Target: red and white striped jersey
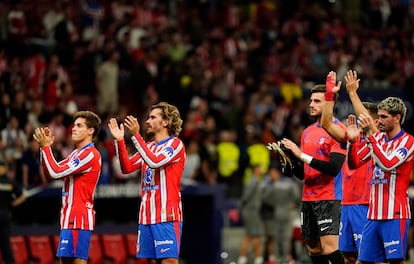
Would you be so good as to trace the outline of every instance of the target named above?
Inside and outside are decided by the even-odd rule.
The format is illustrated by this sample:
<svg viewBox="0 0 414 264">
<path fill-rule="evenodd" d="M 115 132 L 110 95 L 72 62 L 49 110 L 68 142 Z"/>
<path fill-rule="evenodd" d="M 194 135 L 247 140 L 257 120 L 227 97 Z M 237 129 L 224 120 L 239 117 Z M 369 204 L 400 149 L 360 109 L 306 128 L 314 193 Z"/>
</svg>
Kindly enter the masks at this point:
<svg viewBox="0 0 414 264">
<path fill-rule="evenodd" d="M 53 155 L 51 147 L 47 146 L 41 148 L 41 164 L 46 176 L 52 179 L 63 179 L 64 183 L 62 190 L 62 205 L 60 215 L 60 219 L 61 229 L 71 229 L 94 230 L 95 221 L 94 198 L 95 191 L 101 172 L 101 153 L 95 148 L 93 143 L 90 143 L 78 151 L 76 148 L 67 158 L 59 162 L 56 161 Z"/>
<path fill-rule="evenodd" d="M 369 204 L 371 184 L 371 177 L 373 174 L 374 166 L 372 160 L 361 165 L 356 168 L 348 158 L 348 161 L 344 163 L 343 171 L 342 186 L 343 193 L 342 200 L 342 205 Z M 357 139 L 358 144 L 366 144 L 366 139 L 360 136 Z"/>
<path fill-rule="evenodd" d="M 153 224 L 171 221 L 183 221 L 180 184 L 186 157 L 184 144 L 179 138 L 172 136 L 158 143 L 154 142 L 145 143 L 141 136 L 137 135 L 132 137 L 132 141 L 138 151 L 130 157 L 127 151 L 124 139 L 115 142 L 116 152 L 121 164 L 122 173 L 130 173 L 139 169 L 141 170 L 141 180 L 142 194 L 139 215 L 139 224 Z"/>
<path fill-rule="evenodd" d="M 411 219 L 408 194 L 409 178 L 410 173 L 413 167 L 414 158 L 414 137 L 402 131 L 392 139 L 387 139 L 385 132 L 378 132 L 368 139 L 368 144 L 351 144 L 348 157 L 350 161 L 351 166 L 359 166 L 372 159 L 375 165 L 371 181 L 371 189 L 368 215 L 368 219 L 375 220 L 404 219 Z"/>
</svg>

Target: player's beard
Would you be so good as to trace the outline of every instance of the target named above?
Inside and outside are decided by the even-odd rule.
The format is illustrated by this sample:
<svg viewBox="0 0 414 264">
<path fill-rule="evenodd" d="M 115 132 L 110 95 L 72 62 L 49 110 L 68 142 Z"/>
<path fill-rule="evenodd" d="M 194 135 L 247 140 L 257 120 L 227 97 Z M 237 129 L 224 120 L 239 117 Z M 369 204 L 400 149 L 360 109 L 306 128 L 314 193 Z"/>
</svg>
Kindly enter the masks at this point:
<svg viewBox="0 0 414 264">
<path fill-rule="evenodd" d="M 149 130 L 147 129 L 146 133 L 146 137 L 148 140 L 152 140 L 155 136 L 155 132 L 151 130 Z"/>
<path fill-rule="evenodd" d="M 378 128 L 381 132 L 385 132 L 386 133 L 392 131 L 393 128 L 385 124 L 380 124 L 379 123 Z"/>
<path fill-rule="evenodd" d="M 309 116 L 312 118 L 317 119 L 321 117 L 322 112 L 317 110 L 317 109 L 314 108 L 312 112 L 312 109 L 309 108 L 308 111 Z"/>
<path fill-rule="evenodd" d="M 314 120 L 317 120 L 321 118 L 321 113 L 316 113 L 314 114 L 310 114 L 310 118 Z"/>
</svg>

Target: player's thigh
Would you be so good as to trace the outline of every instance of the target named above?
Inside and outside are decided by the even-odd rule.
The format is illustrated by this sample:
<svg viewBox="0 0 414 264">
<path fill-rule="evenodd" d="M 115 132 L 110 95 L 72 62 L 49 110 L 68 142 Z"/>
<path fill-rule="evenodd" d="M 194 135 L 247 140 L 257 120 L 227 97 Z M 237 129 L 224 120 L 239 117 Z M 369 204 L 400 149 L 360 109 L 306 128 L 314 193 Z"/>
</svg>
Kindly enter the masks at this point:
<svg viewBox="0 0 414 264">
<path fill-rule="evenodd" d="M 331 235 L 339 235 L 339 231 L 341 214 L 341 201 L 337 200 L 324 200 L 322 201 L 314 202 L 314 213 L 316 217 L 320 236 Z"/>
<path fill-rule="evenodd" d="M 151 225 L 151 231 L 153 235 L 156 258 L 159 259 L 167 259 L 171 258 L 174 259 L 178 259 L 179 255 L 181 239 L 182 227 L 182 222 L 178 222 L 166 222 L 158 224 Z"/>
<path fill-rule="evenodd" d="M 410 220 L 406 219 L 395 219 L 393 220 L 385 221 L 381 223 L 381 227 L 380 231 L 383 238 L 386 257 L 387 260 L 392 260 L 405 259 L 408 245 L 408 234 L 409 224 Z"/>
<path fill-rule="evenodd" d="M 301 226 L 302 238 L 306 241 L 319 241 L 319 233 L 317 221 L 313 208 L 313 202 L 303 202 L 301 208 Z"/>
</svg>

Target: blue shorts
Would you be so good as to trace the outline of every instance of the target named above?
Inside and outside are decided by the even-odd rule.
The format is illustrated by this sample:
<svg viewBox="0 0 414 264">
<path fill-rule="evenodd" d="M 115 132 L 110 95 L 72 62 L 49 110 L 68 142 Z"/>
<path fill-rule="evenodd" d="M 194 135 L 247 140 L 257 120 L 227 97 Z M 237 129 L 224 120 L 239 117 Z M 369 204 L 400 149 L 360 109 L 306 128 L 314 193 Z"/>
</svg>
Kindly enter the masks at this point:
<svg viewBox="0 0 414 264">
<path fill-rule="evenodd" d="M 182 228 L 182 222 L 168 222 L 156 224 L 146 225 L 138 225 L 137 250 L 136 258 L 140 258 L 154 259 L 173 258 L 179 259 L 179 253 L 181 236 Z"/>
<path fill-rule="evenodd" d="M 368 205 L 342 205 L 341 220 L 339 232 L 339 250 L 345 252 L 358 252 L 362 236 L 362 232 L 365 225 L 367 221 Z"/>
<path fill-rule="evenodd" d="M 86 260 L 88 259 L 88 255 L 92 231 L 88 230 L 72 229 L 64 229 L 60 231 L 60 236 L 56 256 L 63 258 L 77 258 Z"/>
<path fill-rule="evenodd" d="M 363 232 L 358 259 L 359 261 L 368 262 L 387 262 L 392 259 L 402 260 L 405 259 L 408 242 L 409 219 L 397 219 L 393 220 L 381 220 L 383 221 L 368 220 Z"/>
</svg>

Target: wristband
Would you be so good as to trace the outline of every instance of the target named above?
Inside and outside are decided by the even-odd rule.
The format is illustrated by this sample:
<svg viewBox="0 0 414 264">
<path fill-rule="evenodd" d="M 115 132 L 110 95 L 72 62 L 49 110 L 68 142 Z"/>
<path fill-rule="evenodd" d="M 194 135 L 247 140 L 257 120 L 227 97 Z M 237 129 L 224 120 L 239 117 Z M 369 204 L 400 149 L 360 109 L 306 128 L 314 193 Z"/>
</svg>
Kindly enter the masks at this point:
<svg viewBox="0 0 414 264">
<path fill-rule="evenodd" d="M 333 87 L 335 87 L 335 83 L 331 81 L 333 80 L 332 79 L 329 75 L 326 79 L 326 85 L 325 100 L 328 101 L 334 101 L 334 95 L 335 95 L 333 91 Z"/>
<path fill-rule="evenodd" d="M 301 153 L 300 158 L 300 160 L 307 164 L 310 164 L 313 158 L 313 157 L 307 154 L 303 153 Z"/>
</svg>

